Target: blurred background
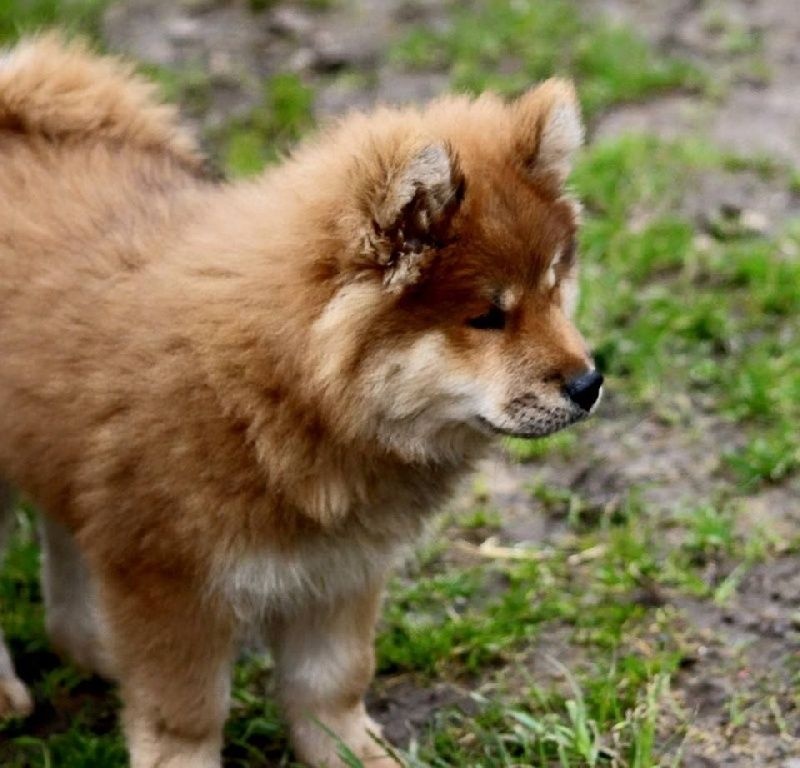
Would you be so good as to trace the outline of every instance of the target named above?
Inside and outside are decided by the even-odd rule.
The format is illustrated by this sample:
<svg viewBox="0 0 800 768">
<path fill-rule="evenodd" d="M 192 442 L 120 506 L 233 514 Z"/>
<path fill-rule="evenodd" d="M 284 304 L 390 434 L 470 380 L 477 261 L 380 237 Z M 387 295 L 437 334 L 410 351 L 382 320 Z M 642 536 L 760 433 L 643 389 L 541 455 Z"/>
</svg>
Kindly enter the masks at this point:
<svg viewBox="0 0 800 768">
<path fill-rule="evenodd" d="M 0 44 L 7 45 L 29 30 L 55 25 L 89 37 L 99 49 L 127 55 L 177 103 L 221 171 L 234 178 L 256 173 L 320 123 L 348 110 L 380 103 L 418 102 L 450 90 L 476 92 L 490 88 L 511 96 L 552 73 L 575 77 L 588 126 L 588 143 L 570 182 L 586 206 L 580 322 L 608 379 L 606 400 L 591 423 L 541 442 L 508 442 L 484 467 L 391 586 L 379 639 L 379 672 L 370 706 L 407 766 L 748 766 L 800 767 L 800 162 L 800 15 L 793 0 L 469 0 L 1 0 Z M 43 629 L 31 511 L 22 507 L 20 532 L 0 576 L 2 621 L 22 675 L 37 696 L 37 711 L 30 719 L 0 724 L 0 764 L 7 766 L 125 766 L 112 688 L 61 663 L 49 650 Z M 251 654 L 239 663 L 225 757 L 227 766 L 291 766 L 283 725 L 269 695 L 269 659 Z"/>
</svg>

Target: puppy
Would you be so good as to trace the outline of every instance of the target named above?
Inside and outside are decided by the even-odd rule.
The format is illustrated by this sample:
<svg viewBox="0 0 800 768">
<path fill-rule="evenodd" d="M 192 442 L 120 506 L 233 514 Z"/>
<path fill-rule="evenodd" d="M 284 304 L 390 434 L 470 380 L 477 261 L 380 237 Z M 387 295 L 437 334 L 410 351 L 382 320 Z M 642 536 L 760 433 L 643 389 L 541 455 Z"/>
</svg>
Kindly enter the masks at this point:
<svg viewBox="0 0 800 768">
<path fill-rule="evenodd" d="M 0 59 L 0 471 L 6 515 L 12 488 L 27 494 L 43 513 L 44 589 L 50 635 L 61 652 L 120 683 L 126 737 L 133 768 L 212 768 L 218 766 L 236 644 L 245 632 L 259 631 L 274 653 L 277 683 L 297 755 L 310 766 L 343 767 L 332 732 L 372 767 L 395 766 L 370 734 L 379 730 L 366 714 L 362 698 L 373 674 L 373 634 L 390 565 L 498 435 L 543 436 L 583 419 L 599 400 L 602 382 L 571 319 L 575 301 L 577 205 L 562 188 L 582 132 L 573 88 L 551 79 L 508 104 L 493 95 L 444 97 L 422 109 L 384 109 L 350 116 L 305 142 L 286 161 L 252 181 L 227 184 L 208 180 L 198 148 L 147 84 L 120 63 L 47 36 L 26 41 Z M 0 643 L 0 715 L 27 713 L 32 703 Z"/>
</svg>

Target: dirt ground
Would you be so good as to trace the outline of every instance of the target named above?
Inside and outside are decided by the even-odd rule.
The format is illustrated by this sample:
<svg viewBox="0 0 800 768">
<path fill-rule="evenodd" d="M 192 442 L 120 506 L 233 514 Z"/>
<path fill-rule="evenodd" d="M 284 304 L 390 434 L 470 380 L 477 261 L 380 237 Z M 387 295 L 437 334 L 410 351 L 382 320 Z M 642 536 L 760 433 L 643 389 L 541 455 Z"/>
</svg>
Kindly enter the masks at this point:
<svg viewBox="0 0 800 768">
<path fill-rule="evenodd" d="M 447 88 L 447 72 L 406 72 L 384 55 L 388 46 L 413 24 L 447 24 L 441 0 L 366 0 L 318 10 L 280 2 L 254 19 L 245 3 L 193 0 L 165 3 L 155 0 L 125 0 L 108 11 L 104 33 L 110 48 L 158 65 L 206 67 L 213 75 L 210 103 L 188 116 L 208 127 L 250 108 L 259 98 L 259 79 L 280 67 L 297 72 L 316 86 L 315 113 L 321 118 L 377 102 L 406 102 L 427 98 Z M 592 140 L 637 130 L 668 137 L 706 135 L 719 146 L 800 165 L 800 10 L 794 0 L 735 0 L 713 3 L 696 0 L 591 0 L 582 4 L 587 14 L 603 14 L 635 27 L 659 48 L 703 63 L 719 76 L 719 88 L 713 97 L 674 93 L 648 101 L 621 106 L 601 116 L 589 129 Z M 652 598 L 671 604 L 693 651 L 672 687 L 675 707 L 694 715 L 680 764 L 693 768 L 704 766 L 800 766 L 800 718 L 795 709 L 782 715 L 800 668 L 800 558 L 791 554 L 757 566 L 745 575 L 733 600 L 724 607 L 665 594 Z M 676 423 L 631 410 L 626 402 L 611 397 L 596 422 L 579 436 L 585 447 L 579 462 L 555 459 L 544 466 L 513 465 L 499 455 L 482 468 L 489 498 L 504 514 L 501 544 L 527 542 L 542 546 L 565 533 L 564 523 L 533 500 L 524 487 L 537 479 L 552 486 L 576 489 L 597 508 L 612 506 L 631 482 L 645 487 L 645 502 L 664 511 L 681 502 L 711 498 L 719 483 L 721 450 L 742 440 L 734 427 L 690 410 Z M 685 195 L 684 209 L 699 222 L 708 221 L 728 206 L 755 212 L 767 231 L 800 210 L 799 198 L 755 175 L 713 172 Z M 381 680 L 372 707 L 392 738 L 405 739 L 439 707 L 466 699 L 451 685 L 422 690 L 406 680 Z M 779 539 L 800 527 L 800 483 L 794 481 L 743 499 L 744 519 L 768 524 Z M 736 692 L 747 727 L 737 727 L 726 704 Z"/>
</svg>

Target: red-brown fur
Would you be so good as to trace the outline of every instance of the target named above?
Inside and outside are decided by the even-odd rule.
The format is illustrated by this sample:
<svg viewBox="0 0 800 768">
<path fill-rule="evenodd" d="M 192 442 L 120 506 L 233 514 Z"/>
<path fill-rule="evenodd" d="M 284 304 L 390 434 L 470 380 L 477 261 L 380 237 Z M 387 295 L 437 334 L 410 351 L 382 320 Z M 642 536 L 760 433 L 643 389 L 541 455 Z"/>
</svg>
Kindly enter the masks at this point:
<svg viewBox="0 0 800 768">
<path fill-rule="evenodd" d="M 577 207 L 561 191 L 570 156 L 581 137 L 570 85 L 551 80 L 510 105 L 493 96 L 444 98 L 423 109 L 385 110 L 349 117 L 298 148 L 291 158 L 254 181 L 219 185 L 203 178 L 201 156 L 173 117 L 125 67 L 49 37 L 30 42 L 0 65 L 0 477 L 29 496 L 77 542 L 76 567 L 87 567 L 99 613 L 80 641 L 65 649 L 120 681 L 133 766 L 216 766 L 226 709 L 229 666 L 243 624 L 258 625 L 275 648 L 279 684 L 298 753 L 313 766 L 340 766 L 333 742 L 308 719 L 319 717 L 376 766 L 394 765 L 364 733 L 370 724 L 360 703 L 372 672 L 371 642 L 382 583 L 394 552 L 408 543 L 486 447 L 491 436 L 469 409 L 487 407 L 498 429 L 546 432 L 579 418 L 563 404 L 562 383 L 591 365 L 562 297 L 574 275 L 570 257 L 562 257 L 554 284 L 543 284 L 553 259 L 574 249 Z M 514 293 L 503 332 L 477 330 L 467 325 L 507 289 Z M 6 712 L 27 708 L 12 702 L 13 669 L 0 665 L 0 693 L 7 692 Z M 530 401 L 545 421 L 525 420 L 508 403 Z"/>
</svg>

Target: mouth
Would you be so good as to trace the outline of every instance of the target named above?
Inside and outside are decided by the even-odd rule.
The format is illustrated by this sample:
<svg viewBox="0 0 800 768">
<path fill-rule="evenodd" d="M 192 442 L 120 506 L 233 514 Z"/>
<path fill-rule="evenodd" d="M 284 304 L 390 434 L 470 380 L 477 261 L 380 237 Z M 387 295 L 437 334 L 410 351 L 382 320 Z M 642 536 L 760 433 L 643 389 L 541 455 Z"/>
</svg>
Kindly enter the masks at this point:
<svg viewBox="0 0 800 768">
<path fill-rule="evenodd" d="M 512 428 L 500 426 L 479 415 L 475 417 L 481 431 L 494 435 L 527 439 L 543 438 L 562 430 L 586 418 L 590 414 L 586 412 L 582 414 L 571 414 L 561 422 L 545 426 L 530 425 L 526 427 Z"/>
</svg>

